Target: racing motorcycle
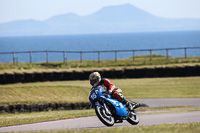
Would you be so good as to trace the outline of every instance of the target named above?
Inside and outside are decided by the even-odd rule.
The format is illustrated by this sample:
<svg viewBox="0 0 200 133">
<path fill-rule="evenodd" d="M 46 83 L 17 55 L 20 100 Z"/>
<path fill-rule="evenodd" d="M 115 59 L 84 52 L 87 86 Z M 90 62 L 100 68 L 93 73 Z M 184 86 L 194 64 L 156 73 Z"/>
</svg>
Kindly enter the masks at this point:
<svg viewBox="0 0 200 133">
<path fill-rule="evenodd" d="M 95 88 L 92 88 L 89 95 L 89 99 L 92 105 L 95 109 L 96 114 L 100 121 L 107 126 L 113 126 L 115 122 L 116 123 L 121 123 L 124 121 L 122 120 L 127 120 L 130 124 L 135 125 L 137 125 L 139 122 L 139 118 L 135 111 L 134 110 L 130 110 L 126 107 L 121 102 L 116 99 L 110 98 L 112 97 L 108 94 L 106 94 L 106 90 L 101 86 L 99 86 Z M 133 105 L 134 108 L 134 103 L 132 103 Z"/>
</svg>

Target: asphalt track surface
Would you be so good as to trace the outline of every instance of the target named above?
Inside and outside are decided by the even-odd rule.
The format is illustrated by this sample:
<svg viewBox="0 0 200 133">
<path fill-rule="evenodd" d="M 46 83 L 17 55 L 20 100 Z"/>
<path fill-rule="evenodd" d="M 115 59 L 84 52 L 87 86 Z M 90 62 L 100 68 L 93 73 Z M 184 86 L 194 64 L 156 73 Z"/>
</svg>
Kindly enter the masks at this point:
<svg viewBox="0 0 200 133">
<path fill-rule="evenodd" d="M 105 125 L 101 123 L 99 119 L 95 116 L 91 116 L 93 117 L 87 117 L 72 119 L 60 120 L 56 121 L 44 122 L 32 124 L 27 124 L 23 125 L 15 126 L 4 127 L 0 128 L 0 132 L 27 131 L 46 130 L 67 129 L 72 129 L 93 128 L 101 128 L 106 127 Z M 196 112 L 191 112 L 171 113 L 162 114 L 144 115 L 139 115 L 140 119 L 140 123 L 136 126 L 141 126 L 141 125 L 145 126 L 158 124 L 162 124 L 167 123 L 167 124 L 172 123 L 170 124 L 177 123 L 198 122 L 200 122 L 200 111 L 194 111 Z M 175 106 L 182 105 L 187 105 L 200 106 L 200 98 L 191 98 L 189 99 L 150 99 L 147 101 L 151 104 L 145 103 L 150 106 L 172 106 L 177 105 Z M 126 121 L 122 122 L 124 123 L 116 123 L 113 127 L 129 126 L 133 126 Z M 143 102 L 148 99 L 135 99 L 135 101 Z M 169 101 L 171 101 L 171 104 L 169 104 Z"/>
<path fill-rule="evenodd" d="M 132 99 L 130 100 L 136 101 L 140 103 L 144 103 L 148 105 L 149 107 L 162 106 L 182 106 L 186 105 L 193 106 L 200 106 L 200 98 L 164 98 L 160 99 Z"/>
</svg>

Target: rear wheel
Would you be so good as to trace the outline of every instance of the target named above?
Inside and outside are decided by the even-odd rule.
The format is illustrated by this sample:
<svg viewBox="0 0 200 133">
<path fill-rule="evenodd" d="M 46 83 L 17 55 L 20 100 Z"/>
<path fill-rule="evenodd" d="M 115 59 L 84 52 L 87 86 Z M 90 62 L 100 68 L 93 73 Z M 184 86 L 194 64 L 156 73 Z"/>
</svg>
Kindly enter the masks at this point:
<svg viewBox="0 0 200 133">
<path fill-rule="evenodd" d="M 102 123 L 106 125 L 107 126 L 113 126 L 114 124 L 114 118 L 111 116 L 106 114 L 105 109 L 102 107 L 98 105 L 96 107 L 95 105 L 95 110 L 96 114 Z"/>
<path fill-rule="evenodd" d="M 139 122 L 139 118 L 134 110 L 132 111 L 130 111 L 129 114 L 127 121 L 131 124 L 133 125 L 137 125 Z"/>
</svg>

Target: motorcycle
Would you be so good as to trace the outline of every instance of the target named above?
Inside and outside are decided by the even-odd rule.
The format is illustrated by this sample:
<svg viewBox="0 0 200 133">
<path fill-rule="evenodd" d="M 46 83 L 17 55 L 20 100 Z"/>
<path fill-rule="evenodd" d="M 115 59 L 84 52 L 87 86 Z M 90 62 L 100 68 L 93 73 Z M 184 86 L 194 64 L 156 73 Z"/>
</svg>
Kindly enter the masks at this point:
<svg viewBox="0 0 200 133">
<path fill-rule="evenodd" d="M 139 118 L 135 111 L 134 110 L 130 110 L 124 106 L 121 102 L 116 99 L 110 98 L 112 97 L 108 94 L 106 94 L 106 90 L 101 86 L 99 86 L 95 88 L 92 88 L 89 95 L 89 99 L 92 105 L 95 109 L 96 114 L 100 121 L 107 126 L 113 126 L 115 122 L 116 123 L 121 123 L 124 121 L 122 120 L 127 120 L 130 124 L 135 125 L 137 125 L 139 122 Z M 134 107 L 134 103 L 130 103 L 133 104 Z"/>
</svg>

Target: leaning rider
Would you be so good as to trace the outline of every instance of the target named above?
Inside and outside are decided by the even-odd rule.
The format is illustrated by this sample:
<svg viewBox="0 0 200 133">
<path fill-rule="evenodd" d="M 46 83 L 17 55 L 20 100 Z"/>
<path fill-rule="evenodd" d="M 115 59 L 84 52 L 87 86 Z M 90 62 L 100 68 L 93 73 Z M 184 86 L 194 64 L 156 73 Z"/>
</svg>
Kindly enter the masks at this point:
<svg viewBox="0 0 200 133">
<path fill-rule="evenodd" d="M 122 90 L 119 88 L 115 87 L 115 85 L 111 83 L 109 79 L 105 78 L 101 79 L 101 74 L 100 76 L 99 72 L 92 72 L 89 76 L 90 84 L 94 87 L 101 86 L 99 85 L 103 86 L 107 93 L 111 95 L 112 97 L 112 98 L 116 99 L 121 102 L 127 107 L 128 107 L 129 110 L 133 110 L 135 108 L 139 107 L 140 105 L 141 104 L 137 103 L 133 105 L 125 99 L 125 98 L 122 94 Z"/>
</svg>

